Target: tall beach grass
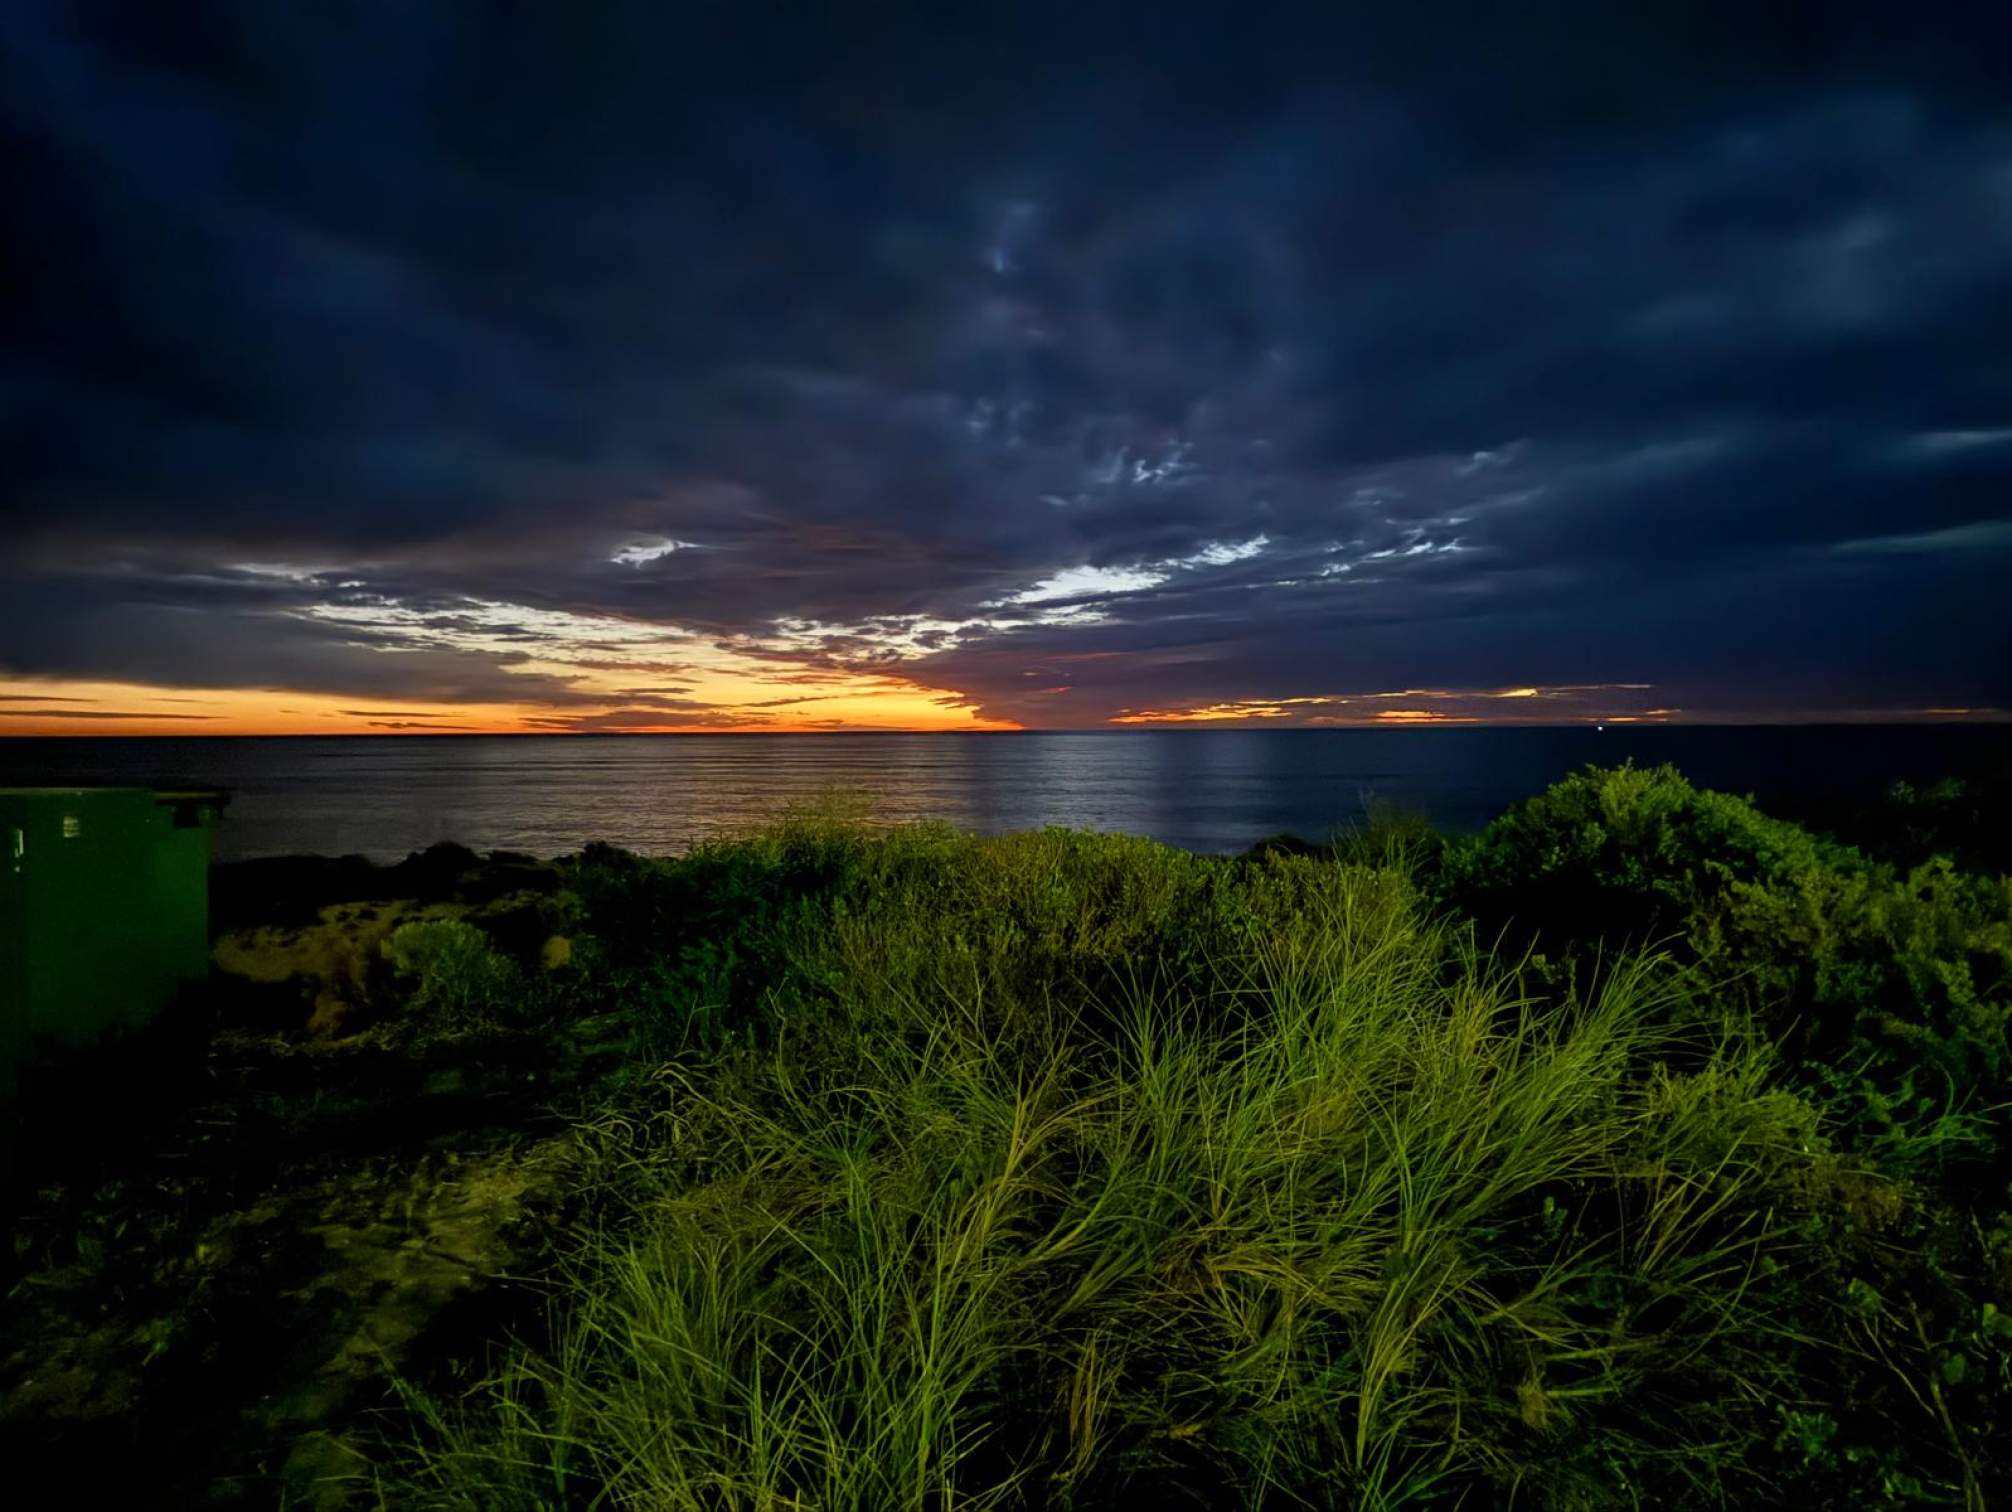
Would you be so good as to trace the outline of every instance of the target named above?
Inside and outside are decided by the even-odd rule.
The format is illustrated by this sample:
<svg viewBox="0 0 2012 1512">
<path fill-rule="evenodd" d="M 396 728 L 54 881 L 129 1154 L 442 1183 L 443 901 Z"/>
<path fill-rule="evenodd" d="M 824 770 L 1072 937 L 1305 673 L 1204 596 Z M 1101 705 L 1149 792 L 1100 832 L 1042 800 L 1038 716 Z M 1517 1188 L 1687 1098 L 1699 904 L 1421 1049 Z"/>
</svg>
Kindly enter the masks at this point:
<svg viewBox="0 0 2012 1512">
<path fill-rule="evenodd" d="M 1827 1149 L 1817 1110 L 1775 1082 L 1767 1040 L 1657 956 L 1608 955 L 1563 988 L 1423 905 L 1405 865 L 1317 857 L 1199 858 L 1135 840 L 1055 832 L 979 841 L 926 827 L 879 836 L 813 816 L 667 864 L 611 858 L 583 886 L 603 968 L 661 1033 L 649 1069 L 576 1134 L 574 1180 L 586 1199 L 556 1246 L 554 1305 L 469 1391 L 411 1390 L 414 1427 L 397 1431 L 375 1471 L 384 1506 L 477 1508 L 856 1509 L 1173 1506 L 1381 1508 L 1434 1504 L 1595 1507 L 1766 1502 L 1787 1493 L 1814 1359 L 1864 1351 L 1807 1303 L 1821 1275 L 1809 1214 L 1899 1201 L 1877 1174 Z"/>
</svg>

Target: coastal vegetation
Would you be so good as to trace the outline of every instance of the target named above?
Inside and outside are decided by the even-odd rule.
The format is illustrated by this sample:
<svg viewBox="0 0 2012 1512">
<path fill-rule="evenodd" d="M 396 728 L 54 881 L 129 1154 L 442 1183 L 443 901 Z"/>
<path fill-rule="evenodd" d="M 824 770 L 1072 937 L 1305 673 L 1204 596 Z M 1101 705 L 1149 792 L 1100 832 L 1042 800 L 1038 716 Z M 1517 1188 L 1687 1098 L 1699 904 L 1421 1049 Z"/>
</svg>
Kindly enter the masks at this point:
<svg viewBox="0 0 2012 1512">
<path fill-rule="evenodd" d="M 390 908 L 350 875 L 341 902 L 260 940 L 276 980 L 293 960 L 343 958 L 311 991 L 322 1032 L 275 1028 L 247 998 L 205 1031 L 269 1090 L 261 1137 L 417 1120 L 430 1160 L 455 1120 L 489 1133 L 452 1179 L 511 1208 L 511 1224 L 435 1219 L 425 1241 L 464 1264 L 435 1316 L 404 1319 L 371 1377 L 350 1348 L 346 1392 L 217 1436 L 215 1454 L 312 1422 L 322 1447 L 287 1459 L 284 1489 L 302 1505 L 493 1509 L 1709 1506 L 1986 1507 L 2012 1489 L 2012 1132 L 2012 881 L 1993 871 L 1974 794 L 1907 791 L 1854 847 L 1658 769 L 1582 771 L 1467 838 L 1392 819 L 1322 844 L 1281 840 L 1232 858 L 1059 829 L 982 839 L 932 825 L 882 829 L 841 801 L 669 859 L 593 847 L 553 868 L 506 857 L 501 889 L 465 854 L 409 868 L 435 891 Z M 245 1323 L 234 1289 L 232 1261 L 188 1202 L 179 1220 L 126 1220 L 169 1283 L 122 1280 L 154 1333 L 135 1399 L 233 1354 L 218 1332 Z M 73 1192 L 31 1210 L 22 1287 L 78 1297 L 114 1265 L 98 1207 Z M 343 1283 L 360 1298 L 412 1271 Z"/>
</svg>

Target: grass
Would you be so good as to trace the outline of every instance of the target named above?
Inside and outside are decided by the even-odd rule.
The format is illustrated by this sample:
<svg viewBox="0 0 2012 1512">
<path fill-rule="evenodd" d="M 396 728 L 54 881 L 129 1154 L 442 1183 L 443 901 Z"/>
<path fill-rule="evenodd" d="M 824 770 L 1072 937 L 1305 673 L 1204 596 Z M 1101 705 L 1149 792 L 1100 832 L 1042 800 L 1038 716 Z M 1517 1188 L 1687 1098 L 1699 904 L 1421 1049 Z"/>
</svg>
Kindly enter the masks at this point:
<svg viewBox="0 0 2012 1512">
<path fill-rule="evenodd" d="M 1992 808 L 1991 791 L 1901 795 L 1864 852 L 1658 770 L 1583 771 L 1464 839 L 1398 817 L 1322 847 L 1279 837 L 1238 858 L 1204 857 L 1125 837 L 1054 831 L 978 839 L 933 825 L 877 830 L 844 804 L 660 861 L 597 847 L 554 867 L 443 851 L 413 872 L 443 907 L 412 915 L 369 876 L 335 878 L 371 906 L 356 1017 L 333 1042 L 266 1018 L 270 997 L 212 1004 L 237 1014 L 164 1079 L 141 1046 L 120 1089 L 179 1088 L 190 1107 L 74 1166 L 76 1185 L 42 1193 L 15 1237 L 20 1276 L 2 1313 L 8 1442 L 168 1505 L 511 1509 L 1533 1508 L 1986 1508 L 2012 1494 L 2012 887 L 1969 847 L 1927 850 Z"/>
<path fill-rule="evenodd" d="M 546 1330 L 503 1351 L 473 1390 L 407 1393 L 412 1418 L 378 1461 L 383 1506 L 907 1509 L 1164 1505 L 1298 1507 L 1723 1505 L 1798 1497 L 1812 1505 L 1983 1505 L 1997 1353 L 1971 1317 L 1971 1355 L 1942 1338 L 1970 1301 L 1920 1190 L 1832 1139 L 1846 1127 L 1782 1067 L 1764 1018 L 1693 959 L 1588 949 L 1567 972 L 1522 953 L 1491 956 L 1433 881 L 1460 862 L 1357 842 L 1349 854 L 1209 859 L 1121 838 L 1050 832 L 981 841 L 926 827 L 880 835 L 810 815 L 670 863 L 598 853 L 579 878 L 590 966 L 658 1030 L 638 1074 L 576 1136 L 576 1221 L 558 1241 Z"/>
</svg>

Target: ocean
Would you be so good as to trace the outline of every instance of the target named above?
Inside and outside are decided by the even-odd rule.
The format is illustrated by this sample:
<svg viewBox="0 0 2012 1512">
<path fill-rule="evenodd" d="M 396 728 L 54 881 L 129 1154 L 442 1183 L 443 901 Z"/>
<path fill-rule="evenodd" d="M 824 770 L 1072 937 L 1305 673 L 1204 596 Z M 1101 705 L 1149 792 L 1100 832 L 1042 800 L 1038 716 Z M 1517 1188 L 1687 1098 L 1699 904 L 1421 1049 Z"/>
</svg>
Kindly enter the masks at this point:
<svg viewBox="0 0 2012 1512">
<path fill-rule="evenodd" d="M 1509 806 L 1587 763 L 1674 763 L 1698 784 L 1800 802 L 1873 796 L 1890 783 L 2012 767 L 2012 726 L 1480 728 L 1375 730 L 1137 730 L 1081 733 L 263 738 L 0 739 L 0 786 L 130 784 L 219 787 L 231 795 L 216 841 L 220 861 L 292 853 L 353 854 L 391 861 L 437 841 L 555 856 L 597 839 L 656 854 L 745 828 L 835 786 L 865 793 L 876 821 L 939 820 L 984 833 L 1056 825 L 1135 833 L 1198 851 L 1230 852 L 1282 831 L 1319 839 L 1361 821 L 1374 803 L 1395 806 L 1455 831 L 1476 829 Z"/>
</svg>

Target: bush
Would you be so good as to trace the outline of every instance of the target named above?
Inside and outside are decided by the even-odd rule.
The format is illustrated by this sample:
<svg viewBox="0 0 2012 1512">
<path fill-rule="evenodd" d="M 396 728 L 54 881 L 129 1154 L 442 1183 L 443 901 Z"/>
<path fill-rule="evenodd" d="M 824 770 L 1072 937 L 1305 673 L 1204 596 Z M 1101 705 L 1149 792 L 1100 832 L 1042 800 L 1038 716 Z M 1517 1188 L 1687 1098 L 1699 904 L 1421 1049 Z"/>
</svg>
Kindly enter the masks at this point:
<svg viewBox="0 0 2012 1512">
<path fill-rule="evenodd" d="M 922 977 L 956 968 L 990 999 L 1035 1000 L 1061 990 L 1105 996 L 1141 981 L 1200 981 L 1214 940 L 1225 931 L 1256 927 L 1225 912 L 1224 864 L 1127 837 L 1055 831 L 976 842 L 941 826 L 906 826 L 876 840 L 850 825 L 819 818 L 793 819 L 749 840 L 706 844 L 676 859 L 650 860 L 599 847 L 584 855 L 575 880 L 585 928 L 610 991 L 658 1024 L 660 1050 L 707 1049 L 773 1032 L 781 1018 L 818 1019 L 844 984 L 818 956 L 828 934 L 872 928 L 888 918 L 927 917 L 934 923 L 926 951 L 894 949 L 873 966 L 892 991 L 911 991 Z"/>
<path fill-rule="evenodd" d="M 393 931 L 382 947 L 384 957 L 400 975 L 417 979 L 409 1002 L 433 1031 L 474 1029 L 522 1021 L 529 1009 L 525 980 L 514 962 L 494 949 L 483 930 L 453 919 L 406 923 Z"/>
<path fill-rule="evenodd" d="M 1941 857 L 1903 874 L 1760 813 L 1744 799 L 1694 789 L 1675 770 L 1623 768 L 1582 772 L 1511 811 L 1479 836 L 1448 848 L 1439 874 L 1442 899 L 1495 929 L 1565 953 L 1645 940 L 1669 943 L 1698 967 L 1714 995 L 1758 1013 L 1836 1106 L 1855 1145 L 1880 1152 L 1891 1168 L 1919 1173 L 1993 1149 L 1991 1172 L 2002 1173 L 2011 1151 L 2004 1118 L 2012 1083 L 2012 880 L 1965 875 Z"/>
<path fill-rule="evenodd" d="M 1440 887 L 1446 900 L 1490 929 L 1513 925 L 1548 941 L 1684 939 L 1702 946 L 1733 890 L 1753 883 L 1863 866 L 1854 853 L 1819 840 L 1796 826 L 1768 818 L 1742 798 L 1693 788 L 1674 768 L 1639 769 L 1590 767 L 1511 809 L 1475 838 L 1449 846 L 1442 859 Z"/>
<path fill-rule="evenodd" d="M 1919 785 L 1900 781 L 1874 800 L 1785 796 L 1783 814 L 1855 846 L 1871 855 L 1906 869 L 1944 855 L 1962 870 L 1997 874 L 2012 870 L 2012 768 L 2000 767 Z"/>
<path fill-rule="evenodd" d="M 1623 940 L 1666 939 L 1690 965 L 1697 987 L 1736 1015 L 1752 1012 L 1787 1052 L 1789 1079 L 1821 1109 L 1829 1136 L 1913 1189 L 1912 1199 L 1876 1225 L 1853 1203 L 1808 1219 L 1809 1242 L 1851 1255 L 1873 1239 L 1882 1258 L 1838 1265 L 1832 1286 L 1848 1303 L 1841 1324 L 1862 1355 L 1889 1363 L 1891 1373 L 1867 1375 L 1844 1362 L 1838 1414 L 1790 1411 L 1781 1435 L 1812 1476 L 1852 1477 L 1867 1505 L 1897 1506 L 1938 1499 L 1929 1475 L 1894 1444 L 1894 1380 L 1942 1434 L 1963 1474 L 1948 1496 L 1981 1507 L 1983 1483 L 2006 1476 L 1987 1426 L 2012 1408 L 2012 1349 L 1996 1322 L 2012 1304 L 2012 1270 L 2004 1264 L 2007 1183 L 2012 1167 L 2012 879 L 1963 873 L 1948 856 L 1933 856 L 1903 872 L 1758 813 L 1749 802 L 1693 789 L 1674 770 L 1585 771 L 1514 810 L 1478 837 L 1449 846 L 1440 873 L 1441 898 L 1521 943 L 1563 957 L 1556 976 Z M 1941 813 L 1963 797 L 1960 788 L 1936 788 L 1923 803 Z"/>
<path fill-rule="evenodd" d="M 1892 1165 L 1914 1129 L 1930 1128 L 1940 1136 L 1919 1153 L 1952 1153 L 2005 1141 L 2004 1113 L 2012 1085 L 2012 881 L 1963 875 L 1939 859 L 1897 878 L 1884 868 L 1810 871 L 1734 889 L 1721 926 L 1723 958 L 1744 966 L 1764 1000 L 1809 1012 L 1803 1055 L 1835 1083 L 1842 1071 L 1863 1088 L 1860 1140 L 1884 1143 Z"/>
</svg>

